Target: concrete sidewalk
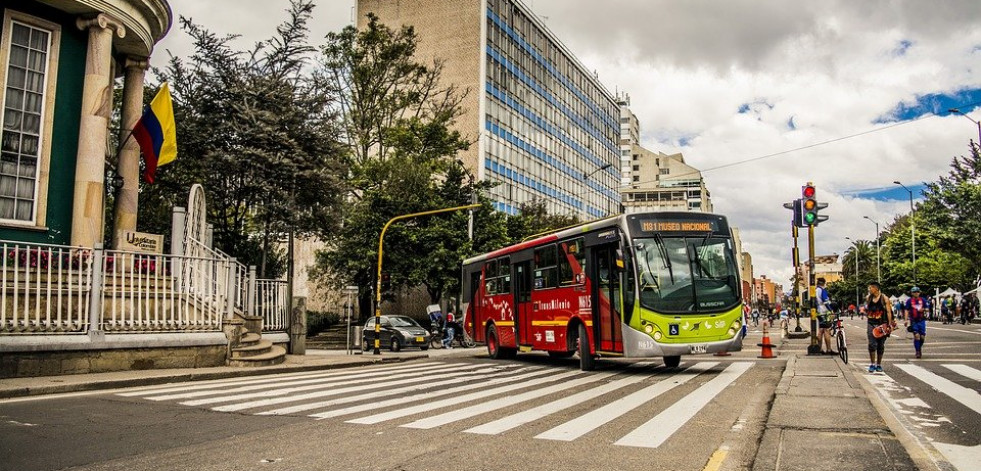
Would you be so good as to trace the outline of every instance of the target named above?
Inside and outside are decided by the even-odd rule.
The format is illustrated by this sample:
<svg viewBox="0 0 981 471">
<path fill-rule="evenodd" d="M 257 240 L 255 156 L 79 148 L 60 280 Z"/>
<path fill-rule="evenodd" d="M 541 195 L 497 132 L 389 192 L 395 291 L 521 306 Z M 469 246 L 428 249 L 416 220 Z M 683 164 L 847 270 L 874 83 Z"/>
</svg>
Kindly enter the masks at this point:
<svg viewBox="0 0 981 471">
<path fill-rule="evenodd" d="M 868 395 L 855 368 L 845 364 L 836 356 L 807 356 L 806 351 L 809 339 L 788 339 L 782 340 L 779 350 L 781 358 L 787 358 L 787 367 L 776 389 L 774 399 L 754 464 L 753 470 L 917 470 L 918 466 L 872 403 L 879 398 Z"/>
</svg>

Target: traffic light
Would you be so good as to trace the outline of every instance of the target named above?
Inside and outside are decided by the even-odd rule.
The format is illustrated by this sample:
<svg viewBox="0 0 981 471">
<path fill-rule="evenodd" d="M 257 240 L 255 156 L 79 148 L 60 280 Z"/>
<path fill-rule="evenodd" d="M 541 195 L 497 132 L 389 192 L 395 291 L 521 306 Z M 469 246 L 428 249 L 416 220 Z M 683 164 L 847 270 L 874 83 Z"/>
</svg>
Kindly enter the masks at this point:
<svg viewBox="0 0 981 471">
<path fill-rule="evenodd" d="M 784 203 L 783 207 L 792 211 L 792 225 L 795 227 L 803 227 L 800 217 L 801 215 L 801 199 L 797 199 L 789 203 Z"/>
<path fill-rule="evenodd" d="M 826 203 L 819 203 L 816 198 L 816 189 L 813 184 L 809 183 L 802 187 L 802 196 L 799 207 L 798 216 L 795 220 L 799 219 L 799 227 L 817 226 L 821 222 L 827 220 L 828 216 L 820 216 L 818 211 L 825 208 L 829 205 Z"/>
</svg>

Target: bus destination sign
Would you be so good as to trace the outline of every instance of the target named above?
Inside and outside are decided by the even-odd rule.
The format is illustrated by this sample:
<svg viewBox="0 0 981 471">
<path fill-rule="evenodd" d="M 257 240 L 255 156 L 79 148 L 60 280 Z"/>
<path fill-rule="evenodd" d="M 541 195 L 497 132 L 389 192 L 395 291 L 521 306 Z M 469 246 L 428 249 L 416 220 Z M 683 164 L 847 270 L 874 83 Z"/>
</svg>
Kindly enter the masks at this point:
<svg viewBox="0 0 981 471">
<path fill-rule="evenodd" d="M 706 220 L 692 220 L 688 221 L 682 220 L 639 220 L 640 229 L 644 232 L 717 232 L 717 227 L 716 221 Z"/>
</svg>

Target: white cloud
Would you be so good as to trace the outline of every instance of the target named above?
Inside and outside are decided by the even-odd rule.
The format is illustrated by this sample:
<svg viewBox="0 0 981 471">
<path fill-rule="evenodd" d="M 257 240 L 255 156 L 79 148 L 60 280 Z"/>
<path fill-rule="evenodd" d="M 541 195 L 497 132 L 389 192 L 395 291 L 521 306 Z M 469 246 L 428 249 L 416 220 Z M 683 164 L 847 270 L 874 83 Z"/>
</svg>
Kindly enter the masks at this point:
<svg viewBox="0 0 981 471">
<path fill-rule="evenodd" d="M 862 216 L 876 217 L 883 226 L 908 210 L 908 201 L 882 202 L 848 196 L 850 190 L 894 186 L 892 181 L 924 182 L 946 173 L 952 156 L 966 154 L 968 139 L 977 139 L 976 128 L 960 116 L 930 117 L 865 135 L 744 164 L 712 170 L 720 166 L 889 126 L 875 123 L 902 102 L 913 103 L 918 96 L 981 88 L 981 2 L 970 0 L 935 2 L 896 0 L 798 2 L 743 0 L 718 1 L 624 0 L 524 0 L 544 19 L 549 28 L 611 89 L 629 92 L 646 147 L 668 153 L 682 151 L 687 162 L 703 170 L 717 210 L 742 230 L 745 249 L 752 253 L 756 271 L 784 284 L 790 276 L 789 212 L 781 204 L 797 197 L 804 181 L 815 181 L 832 219 L 817 229 L 817 253 L 842 253 L 849 243 L 843 238 L 872 239 L 876 228 Z M 169 0 L 176 15 L 189 16 L 217 33 L 242 33 L 241 48 L 270 36 L 285 16 L 286 1 Z M 332 0 L 319 3 L 312 26 L 315 40 L 350 23 L 353 0 Z M 184 56 L 190 52 L 190 41 L 176 26 L 158 47 Z M 742 104 L 766 102 L 743 114 L 737 112 Z M 152 62 L 159 66 L 167 56 L 158 52 Z M 792 117 L 796 130 L 787 126 Z"/>
</svg>

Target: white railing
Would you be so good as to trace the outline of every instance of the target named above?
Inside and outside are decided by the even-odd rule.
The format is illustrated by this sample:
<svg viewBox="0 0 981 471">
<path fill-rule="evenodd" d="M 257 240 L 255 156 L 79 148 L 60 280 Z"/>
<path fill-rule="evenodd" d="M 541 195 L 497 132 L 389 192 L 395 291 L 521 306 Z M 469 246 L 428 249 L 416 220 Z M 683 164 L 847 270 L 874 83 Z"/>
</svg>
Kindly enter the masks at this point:
<svg viewBox="0 0 981 471">
<path fill-rule="evenodd" d="M 286 280 L 257 280 L 254 267 L 247 268 L 229 256 L 197 247 L 193 252 L 207 256 L 156 254 L 4 241 L 0 240 L 0 281 L 0 334 L 80 334 L 92 331 L 130 333 L 151 332 L 220 331 L 224 319 L 232 317 L 236 312 L 263 317 L 263 332 L 282 332 L 288 330 L 290 313 Z"/>
<path fill-rule="evenodd" d="M 233 306 L 236 311 L 247 314 L 248 292 L 249 268 L 221 250 L 215 248 L 209 247 L 203 242 L 193 238 L 189 238 L 184 248 L 185 255 L 203 258 L 223 260 L 231 263 L 236 274 L 229 280 L 220 280 L 223 285 L 216 288 L 226 293 L 229 288 L 233 289 Z M 231 286 L 225 286 L 226 281 Z"/>
<path fill-rule="evenodd" d="M 16 242 L 0 241 L 2 249 L 2 269 L 0 289 L 0 333 L 83 333 L 89 329 L 89 313 L 93 263 L 92 250 L 78 247 L 50 245 L 30 245 Z"/>
<path fill-rule="evenodd" d="M 222 319 L 226 316 L 229 294 L 227 288 L 231 274 L 229 261 L 218 259 L 118 251 L 105 251 L 103 262 L 102 316 L 101 323 L 103 330 L 110 332 L 211 331 L 221 329 Z"/>
<path fill-rule="evenodd" d="M 286 331 L 289 326 L 289 308 L 287 288 L 287 282 L 282 280 L 256 279 L 255 284 L 255 315 L 263 317 L 263 332 L 279 332 Z"/>
</svg>

